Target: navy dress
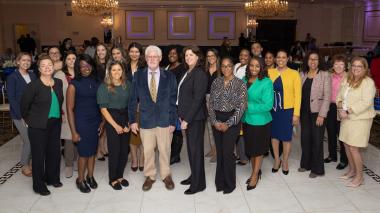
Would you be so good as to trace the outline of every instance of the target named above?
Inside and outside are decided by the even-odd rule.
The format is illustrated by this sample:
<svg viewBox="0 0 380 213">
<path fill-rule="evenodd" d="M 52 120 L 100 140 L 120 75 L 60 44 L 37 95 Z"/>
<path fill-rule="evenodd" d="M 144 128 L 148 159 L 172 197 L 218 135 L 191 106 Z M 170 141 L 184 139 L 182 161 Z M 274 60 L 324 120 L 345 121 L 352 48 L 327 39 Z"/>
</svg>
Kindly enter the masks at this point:
<svg viewBox="0 0 380 213">
<path fill-rule="evenodd" d="M 90 157 L 96 154 L 97 150 L 98 142 L 98 129 L 101 122 L 101 115 L 100 110 L 97 103 L 97 92 L 100 82 L 93 78 L 89 77 L 84 77 L 79 80 L 77 79 L 72 80 L 71 83 L 75 88 L 75 106 L 74 110 L 76 130 L 80 136 L 80 140 L 77 144 L 77 149 L 80 157 Z"/>
<path fill-rule="evenodd" d="M 293 119 L 293 114 L 294 110 L 293 108 L 289 109 L 284 109 L 283 99 L 283 86 L 281 76 L 280 76 L 274 81 L 273 85 L 274 93 L 274 104 L 272 112 L 272 124 L 271 137 L 280 141 L 286 142 L 290 142 L 292 139 L 292 133 L 293 127 L 292 123 Z"/>
</svg>

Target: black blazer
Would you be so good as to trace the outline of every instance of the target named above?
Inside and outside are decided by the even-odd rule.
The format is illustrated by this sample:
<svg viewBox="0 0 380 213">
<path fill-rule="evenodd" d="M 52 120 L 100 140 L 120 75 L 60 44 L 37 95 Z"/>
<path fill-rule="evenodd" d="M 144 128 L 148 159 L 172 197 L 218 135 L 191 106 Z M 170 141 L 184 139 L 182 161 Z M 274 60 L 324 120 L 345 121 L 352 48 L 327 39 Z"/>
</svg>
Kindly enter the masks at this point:
<svg viewBox="0 0 380 213">
<path fill-rule="evenodd" d="M 25 80 L 22 76 L 20 72 L 17 70 L 7 77 L 7 86 L 8 98 L 10 106 L 10 111 L 12 119 L 16 119 L 19 120 L 21 119 L 20 104 L 24 89 L 27 84 Z M 31 80 L 31 82 L 37 79 L 33 72 L 29 71 L 29 75 Z"/>
<path fill-rule="evenodd" d="M 51 100 L 51 91 L 50 87 L 46 86 L 42 83 L 41 79 L 38 79 L 28 84 L 25 88 L 21 101 L 21 113 L 22 117 L 28 126 L 34 128 L 46 129 L 47 127 L 48 115 L 50 110 Z M 55 83 L 54 84 L 53 89 L 58 98 L 60 110 L 61 112 L 63 99 L 62 80 L 55 78 L 53 78 Z"/>
<path fill-rule="evenodd" d="M 139 104 L 140 116 L 140 126 L 144 129 L 149 129 L 159 127 L 163 127 L 174 126 L 177 118 L 176 109 L 177 85 L 175 75 L 164 69 L 160 68 L 160 77 L 157 94 L 157 100 L 154 104 L 150 94 L 148 82 L 148 68 L 146 67 L 135 72 L 135 73 L 133 78 L 128 108 L 129 122 L 133 123 L 137 122 L 136 113 L 138 104 Z"/>
<path fill-rule="evenodd" d="M 200 67 L 196 67 L 186 76 L 179 90 L 178 103 L 178 116 L 183 119 L 190 124 L 194 120 L 202 120 L 206 119 L 207 113 L 205 98 L 207 90 L 208 84 L 208 78 L 206 72 Z"/>
</svg>

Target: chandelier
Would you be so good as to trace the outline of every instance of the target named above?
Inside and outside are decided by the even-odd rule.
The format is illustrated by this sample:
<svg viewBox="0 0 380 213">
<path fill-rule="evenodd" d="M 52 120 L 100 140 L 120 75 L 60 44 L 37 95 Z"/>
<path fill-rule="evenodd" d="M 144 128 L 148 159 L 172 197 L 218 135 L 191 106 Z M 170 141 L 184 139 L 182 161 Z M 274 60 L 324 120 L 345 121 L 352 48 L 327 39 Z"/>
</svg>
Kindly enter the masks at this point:
<svg viewBox="0 0 380 213">
<path fill-rule="evenodd" d="M 101 25 L 106 28 L 112 27 L 113 23 L 112 17 L 111 16 L 107 16 L 103 18 L 101 22 Z"/>
<path fill-rule="evenodd" d="M 118 1 L 114 0 L 72 0 L 71 3 L 72 8 L 73 12 L 81 15 L 100 16 L 106 13 L 109 13 L 118 8 Z"/>
<path fill-rule="evenodd" d="M 250 16 L 247 18 L 247 28 L 250 29 L 255 29 L 257 28 L 259 24 L 254 17 Z"/>
<path fill-rule="evenodd" d="M 281 15 L 287 12 L 288 8 L 288 1 L 278 0 L 252 0 L 245 3 L 245 10 L 248 15 L 252 15 L 258 17 L 265 17 L 276 16 Z"/>
</svg>

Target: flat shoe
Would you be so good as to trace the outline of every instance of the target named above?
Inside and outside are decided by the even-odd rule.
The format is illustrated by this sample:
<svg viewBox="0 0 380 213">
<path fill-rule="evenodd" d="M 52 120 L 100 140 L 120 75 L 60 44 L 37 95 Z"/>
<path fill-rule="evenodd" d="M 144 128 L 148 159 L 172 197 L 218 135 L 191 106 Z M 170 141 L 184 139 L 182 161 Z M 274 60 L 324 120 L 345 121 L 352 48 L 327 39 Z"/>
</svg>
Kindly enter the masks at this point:
<svg viewBox="0 0 380 213">
<path fill-rule="evenodd" d="M 119 183 L 124 187 L 128 187 L 129 186 L 129 182 L 125 179 L 122 179 Z"/>
<path fill-rule="evenodd" d="M 346 184 L 346 187 L 349 187 L 356 188 L 362 185 L 364 185 L 364 178 L 363 180 L 356 184 L 355 184 L 351 182 Z"/>
<path fill-rule="evenodd" d="M 354 174 L 350 176 L 346 175 L 340 176 L 339 179 L 348 180 L 354 177 L 356 175 Z"/>
<path fill-rule="evenodd" d="M 114 184 L 113 185 L 110 181 L 109 185 L 115 190 L 121 190 L 122 188 L 120 183 L 118 182 L 117 182 Z"/>
</svg>

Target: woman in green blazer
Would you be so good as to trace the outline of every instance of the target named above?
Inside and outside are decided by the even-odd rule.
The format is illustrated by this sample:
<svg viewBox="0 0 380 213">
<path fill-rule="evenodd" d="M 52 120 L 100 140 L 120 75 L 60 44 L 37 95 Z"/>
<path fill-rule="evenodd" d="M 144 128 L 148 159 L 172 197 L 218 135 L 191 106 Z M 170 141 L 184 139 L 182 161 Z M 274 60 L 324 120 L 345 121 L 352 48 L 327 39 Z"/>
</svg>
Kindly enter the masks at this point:
<svg viewBox="0 0 380 213">
<path fill-rule="evenodd" d="M 252 57 L 246 70 L 246 77 L 243 79 L 247 85 L 248 91 L 248 106 L 243 117 L 243 126 L 246 155 L 251 158 L 252 172 L 251 176 L 247 181 L 247 190 L 255 189 L 261 176 L 261 165 L 264 153 L 266 153 L 269 149 L 269 145 L 271 137 L 271 125 L 272 117 L 270 112 L 273 105 L 273 86 L 272 82 L 268 77 L 263 60 L 258 57 Z"/>
</svg>

